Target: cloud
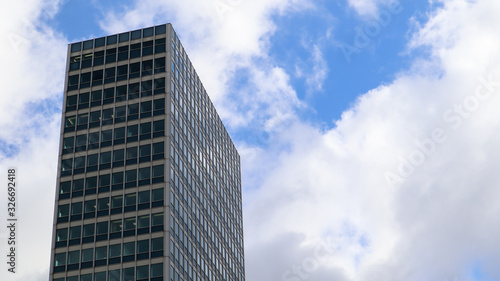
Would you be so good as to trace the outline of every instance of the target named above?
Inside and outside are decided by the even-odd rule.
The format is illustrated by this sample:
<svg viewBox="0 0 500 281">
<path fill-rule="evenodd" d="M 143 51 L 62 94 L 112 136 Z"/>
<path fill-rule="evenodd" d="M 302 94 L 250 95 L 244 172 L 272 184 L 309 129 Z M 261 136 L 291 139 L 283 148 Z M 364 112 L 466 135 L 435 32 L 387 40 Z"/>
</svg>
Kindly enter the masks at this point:
<svg viewBox="0 0 500 281">
<path fill-rule="evenodd" d="M 8 167 L 18 168 L 17 208 L 18 222 L 18 272 L 14 275 L 8 274 L 6 265 L 1 269 L 0 280 L 48 280 L 49 269 L 54 195 L 55 187 L 62 99 L 67 41 L 58 33 L 48 27 L 44 22 L 56 13 L 60 1 L 30 1 L 28 2 L 13 2 L 4 7 L 0 28 L 0 33 L 4 39 L 0 41 L 0 64 L 3 66 L 0 71 L 0 82 L 2 86 L 0 110 L 0 166 L 4 174 Z M 7 229 L 0 230 L 1 250 L 6 248 Z M 0 201 L 7 202 L 6 192 L 1 192 Z"/>
</svg>

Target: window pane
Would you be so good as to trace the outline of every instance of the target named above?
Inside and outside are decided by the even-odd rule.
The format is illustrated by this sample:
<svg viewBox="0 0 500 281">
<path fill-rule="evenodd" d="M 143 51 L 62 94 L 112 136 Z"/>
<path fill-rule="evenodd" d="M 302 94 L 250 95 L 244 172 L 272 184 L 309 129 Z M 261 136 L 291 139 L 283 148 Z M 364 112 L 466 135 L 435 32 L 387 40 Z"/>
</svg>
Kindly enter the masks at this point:
<svg viewBox="0 0 500 281">
<path fill-rule="evenodd" d="M 122 230 L 122 221 L 120 218 L 119 220 L 111 221 L 111 225 L 110 230 L 111 230 L 110 232 L 112 233 L 117 232 L 121 232 Z"/>
<path fill-rule="evenodd" d="M 71 182 L 69 181 L 65 182 L 61 182 L 60 185 L 60 194 L 62 194 L 69 193 L 71 190 Z"/>
<path fill-rule="evenodd" d="M 94 281 L 106 281 L 106 272 L 96 272 L 94 275 Z"/>
<path fill-rule="evenodd" d="M 101 223 L 97 223 L 96 226 L 97 235 L 102 234 L 107 234 L 108 232 L 108 222 L 99 222 Z"/>
<path fill-rule="evenodd" d="M 109 209 L 109 198 L 105 197 L 107 198 L 102 198 L 98 199 L 98 208 L 99 212 L 101 210 L 105 210 Z"/>
<path fill-rule="evenodd" d="M 136 203 L 136 194 L 134 193 L 130 194 L 127 194 L 125 197 L 125 206 L 135 205 Z"/>
<path fill-rule="evenodd" d="M 98 165 L 98 154 L 92 154 L 94 155 L 89 155 L 87 158 L 87 166 L 89 167 Z"/>
<path fill-rule="evenodd" d="M 101 141 L 103 142 L 112 140 L 112 130 L 106 130 L 101 132 Z"/>
<path fill-rule="evenodd" d="M 76 239 L 81 237 L 81 226 L 74 226 L 76 227 L 71 227 L 69 233 L 70 231 L 70 239 Z"/>
<path fill-rule="evenodd" d="M 108 174 L 106 175 L 100 175 L 99 178 L 99 186 L 101 187 L 105 186 L 109 186 L 110 182 L 110 175 Z"/>
<path fill-rule="evenodd" d="M 137 253 L 142 253 L 149 252 L 149 240 L 143 240 L 141 241 L 137 241 Z"/>
<path fill-rule="evenodd" d="M 150 216 L 148 215 L 144 215 L 146 216 L 142 216 L 138 217 L 138 228 L 145 228 L 149 227 Z"/>
<path fill-rule="evenodd" d="M 85 205 L 84 209 L 85 213 L 92 213 L 96 211 L 96 200 L 88 200 L 90 201 L 85 201 Z"/>
<path fill-rule="evenodd" d="M 67 99 L 66 105 L 67 107 L 71 106 L 75 106 L 77 103 L 77 95 L 72 95 L 74 96 L 68 96 Z"/>
<path fill-rule="evenodd" d="M 128 243 L 124 243 L 123 246 L 123 255 L 125 256 L 130 255 L 134 255 L 135 253 L 135 242 L 130 242 Z"/>
<path fill-rule="evenodd" d="M 87 237 L 92 236 L 95 234 L 95 226 L 93 222 L 92 224 L 88 224 L 83 226 L 83 237 Z"/>
<path fill-rule="evenodd" d="M 64 229 L 58 229 L 56 232 L 56 242 L 62 241 L 66 241 L 68 237 L 68 229 L 66 228 L 62 228 Z"/>
<path fill-rule="evenodd" d="M 71 127 L 75 126 L 76 120 L 76 116 L 69 116 L 71 117 L 66 117 L 65 122 L 65 127 L 68 128 L 66 127 Z"/>
<path fill-rule="evenodd" d="M 80 251 L 78 250 L 76 251 L 72 251 L 68 253 L 68 264 L 74 264 L 79 263 L 80 253 Z"/>
<path fill-rule="evenodd" d="M 91 177 L 86 179 L 86 187 L 84 188 L 89 189 L 96 188 L 97 186 L 97 177 Z"/>
<path fill-rule="evenodd" d="M 120 269 L 115 269 L 117 270 L 110 270 L 108 273 L 108 281 L 120 281 Z M 110 257 L 111 259 L 111 256 Z"/>
<path fill-rule="evenodd" d="M 89 248 L 91 249 L 83 249 L 82 252 L 82 262 L 92 261 L 93 259 L 93 248 Z"/>
<path fill-rule="evenodd" d="M 59 254 L 55 254 L 54 262 L 54 266 L 62 266 L 66 264 L 66 253 L 61 253 Z"/>
<path fill-rule="evenodd" d="M 126 151 L 127 157 L 126 155 L 127 159 L 132 159 L 137 158 L 137 149 L 138 151 L 137 147 L 130 147 L 132 148 L 127 148 L 127 153 Z"/>
<path fill-rule="evenodd" d="M 106 259 L 107 257 L 107 247 L 105 246 L 101 247 L 97 247 L 95 250 L 95 260 L 99 260 Z"/>
<path fill-rule="evenodd" d="M 148 167 L 143 168 L 139 169 L 139 180 L 148 179 L 150 178 L 150 168 Z"/>
<path fill-rule="evenodd" d="M 152 148 L 153 152 L 152 154 L 154 155 L 159 154 L 165 153 L 164 152 L 164 142 L 159 142 L 161 143 L 154 143 Z"/>
<path fill-rule="evenodd" d="M 136 228 L 136 218 L 134 217 L 130 218 L 126 218 L 125 221 L 124 226 L 124 230 L 132 230 Z"/>
<path fill-rule="evenodd" d="M 61 205 L 60 207 L 59 205 L 58 212 L 58 217 L 65 217 L 69 216 L 69 205 Z"/>
<path fill-rule="evenodd" d="M 134 125 L 132 126 L 128 126 L 127 129 L 127 137 L 137 136 L 138 134 L 138 125 Z"/>
<path fill-rule="evenodd" d="M 150 202 L 150 192 L 149 190 L 147 191 L 143 191 L 138 193 L 138 202 L 139 204 L 143 203 L 147 203 Z"/>
<path fill-rule="evenodd" d="M 115 140 L 125 138 L 125 127 L 120 127 L 122 128 L 116 128 L 114 131 L 114 138 Z"/>
<path fill-rule="evenodd" d="M 119 184 L 123 183 L 123 176 L 124 172 L 116 172 L 118 173 L 113 173 L 112 180 L 113 180 L 113 184 Z"/>
<path fill-rule="evenodd" d="M 152 177 L 154 178 L 163 177 L 164 175 L 164 165 L 160 165 L 158 166 L 154 166 L 152 169 Z"/>
<path fill-rule="evenodd" d="M 94 111 L 96 112 L 91 112 L 90 115 L 89 120 L 90 118 L 90 123 L 93 123 L 100 122 L 101 118 L 101 111 Z M 99 134 L 99 132 L 96 132 L 96 133 L 92 133 L 89 135 L 89 139 L 90 139 L 90 135 L 95 135 L 97 134 L 98 137 Z M 97 143 L 99 138 L 97 137 L 97 141 Z"/>
<path fill-rule="evenodd" d="M 111 152 L 103 152 L 105 153 L 101 153 L 100 158 L 100 164 L 104 164 L 112 162 L 111 161 Z"/>
<path fill-rule="evenodd" d="M 74 147 L 74 137 L 67 137 L 69 138 L 64 138 L 63 141 L 63 149 L 69 149 Z"/>
<path fill-rule="evenodd" d="M 152 200 L 155 201 L 159 201 L 164 199 L 164 189 L 162 188 L 160 189 L 156 189 L 152 190 Z"/>
<path fill-rule="evenodd" d="M 126 181 L 127 183 L 136 181 L 137 179 L 137 170 L 133 169 L 135 170 L 132 170 L 126 171 L 125 175 L 126 177 Z"/>
<path fill-rule="evenodd" d="M 123 277 L 122 281 L 134 281 L 135 276 L 134 273 L 134 269 L 133 267 L 131 268 L 124 268 L 123 271 Z"/>
<path fill-rule="evenodd" d="M 82 213 L 82 209 L 83 205 L 82 202 L 76 202 L 78 203 L 73 203 L 71 206 L 71 214 L 74 215 L 80 214 Z"/>
<path fill-rule="evenodd" d="M 90 272 L 89 274 L 81 275 L 80 280 L 81 281 L 92 281 L 92 275 Z"/>
<path fill-rule="evenodd" d="M 140 129 L 141 135 L 148 134 L 152 133 L 151 132 L 151 123 L 143 123 L 142 125 L 141 123 Z"/>
<path fill-rule="evenodd" d="M 113 153 L 113 161 L 115 162 L 119 161 L 123 161 L 124 159 L 124 153 L 125 153 L 124 149 L 120 149 L 122 150 L 115 150 Z"/>
<path fill-rule="evenodd" d="M 73 183 L 73 191 L 78 191 L 83 190 L 84 186 L 84 179 L 77 179 L 79 180 L 74 180 Z"/>
<path fill-rule="evenodd" d="M 154 251 L 158 251 L 163 250 L 163 239 L 161 236 L 160 238 L 156 238 L 151 240 L 151 250 Z"/>
<path fill-rule="evenodd" d="M 123 196 L 121 195 L 117 196 L 112 197 L 111 206 L 113 208 L 117 208 L 122 207 L 123 203 Z"/>
<path fill-rule="evenodd" d="M 96 91 L 92 91 L 91 96 L 91 100 L 92 102 L 96 102 L 101 101 L 102 97 L 102 90 L 98 90 Z"/>
<path fill-rule="evenodd" d="M 158 277 L 163 276 L 163 264 L 161 263 L 157 264 L 152 264 L 151 267 L 151 277 Z"/>
<path fill-rule="evenodd" d="M 139 151 L 139 155 L 140 157 L 149 156 L 151 153 L 151 145 L 150 144 L 146 145 L 140 146 Z"/>
<path fill-rule="evenodd" d="M 159 225 L 163 225 L 163 213 L 159 213 L 157 214 L 153 214 L 152 217 L 152 226 Z"/>
<path fill-rule="evenodd" d="M 137 279 L 148 279 L 149 277 L 149 266 L 145 265 L 147 266 L 141 266 L 137 267 Z"/>
<path fill-rule="evenodd" d="M 114 257 L 118 257 L 121 256 L 121 244 L 117 244 L 115 245 L 110 245 L 109 248 L 109 256 L 110 258 Z"/>
<path fill-rule="evenodd" d="M 150 112 L 152 109 L 152 102 L 150 101 L 146 101 L 148 102 L 142 102 L 141 105 L 141 113 Z"/>
</svg>

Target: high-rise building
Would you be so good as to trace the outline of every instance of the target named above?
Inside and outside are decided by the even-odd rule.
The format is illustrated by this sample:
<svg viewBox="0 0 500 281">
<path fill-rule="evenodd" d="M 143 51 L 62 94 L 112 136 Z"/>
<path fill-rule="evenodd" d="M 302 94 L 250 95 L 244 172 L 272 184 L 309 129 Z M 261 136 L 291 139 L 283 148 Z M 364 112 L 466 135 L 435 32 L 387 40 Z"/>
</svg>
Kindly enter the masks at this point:
<svg viewBox="0 0 500 281">
<path fill-rule="evenodd" d="M 70 44 L 68 48 L 63 113 L 60 139 L 59 164 L 53 228 L 50 280 L 59 281 L 192 280 L 229 281 L 245 281 L 244 261 L 240 161 L 239 155 L 171 25 L 167 24 Z"/>
</svg>

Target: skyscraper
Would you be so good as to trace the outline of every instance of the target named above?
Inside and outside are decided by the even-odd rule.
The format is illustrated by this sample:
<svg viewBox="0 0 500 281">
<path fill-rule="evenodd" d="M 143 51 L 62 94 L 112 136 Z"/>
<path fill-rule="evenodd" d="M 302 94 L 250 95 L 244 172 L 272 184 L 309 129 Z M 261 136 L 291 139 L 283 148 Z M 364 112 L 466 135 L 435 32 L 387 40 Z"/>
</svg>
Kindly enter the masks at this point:
<svg viewBox="0 0 500 281">
<path fill-rule="evenodd" d="M 50 280 L 61 281 L 188 280 L 245 281 L 240 166 L 239 155 L 171 25 L 167 24 L 70 44 L 68 48 L 66 80 L 60 142 L 59 166 L 54 217 Z"/>
</svg>

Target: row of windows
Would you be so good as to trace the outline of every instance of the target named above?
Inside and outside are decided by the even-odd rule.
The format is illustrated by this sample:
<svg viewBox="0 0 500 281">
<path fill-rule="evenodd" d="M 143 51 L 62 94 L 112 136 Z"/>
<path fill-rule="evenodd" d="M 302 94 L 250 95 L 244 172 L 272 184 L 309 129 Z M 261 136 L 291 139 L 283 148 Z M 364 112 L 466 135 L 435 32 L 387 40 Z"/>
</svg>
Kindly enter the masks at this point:
<svg viewBox="0 0 500 281">
<path fill-rule="evenodd" d="M 95 241 L 99 241 L 118 238 L 121 238 L 123 233 L 123 237 L 129 236 L 133 236 L 152 232 L 163 231 L 163 213 L 157 213 L 150 216 L 149 214 L 137 217 L 133 216 L 128 218 L 115 220 L 109 222 L 109 232 L 108 229 L 108 221 L 95 223 Z M 89 243 L 94 242 L 94 224 L 88 224 L 83 226 L 83 239 L 81 243 Z M 58 206 L 58 223 L 68 222 L 65 220 L 60 221 L 61 218 L 68 218 L 70 208 L 69 204 Z M 70 210 L 73 212 L 73 206 L 82 209 L 83 205 L 83 202 L 79 202 L 71 204 L 72 209 Z M 56 242 L 61 242 L 57 239 L 61 237 L 56 235 L 57 238 Z M 60 244 L 55 246 L 58 247 L 64 244 Z M 72 217 L 75 216 L 72 212 Z M 79 215 L 81 219 L 81 213 Z"/>
<path fill-rule="evenodd" d="M 152 264 L 149 270 L 149 265 L 139 266 L 135 268 L 133 267 L 126 268 L 113 270 L 92 273 L 87 274 L 83 274 L 79 276 L 71 276 L 64 278 L 57 278 L 52 281 L 134 281 L 138 280 L 143 281 L 163 281 L 163 264 L 161 263 L 159 264 Z"/>
<path fill-rule="evenodd" d="M 157 100 L 121 106 L 115 108 L 111 108 L 74 115 L 66 117 L 64 123 L 64 133 L 71 132 L 78 130 L 85 130 L 92 128 L 113 124 L 123 123 L 123 122 L 136 120 L 140 117 L 145 118 L 152 116 L 163 115 L 165 112 L 165 99 L 157 99 Z M 163 128 L 157 128 L 159 133 L 164 130 L 164 121 L 162 120 L 153 122 L 158 126 L 162 126 Z M 145 123 L 140 126 L 145 129 L 149 126 L 151 130 L 151 123 Z M 144 134 L 148 134 L 146 131 Z"/>
<path fill-rule="evenodd" d="M 97 209 L 97 216 L 105 216 L 110 214 L 110 203 L 111 201 L 111 214 L 133 211 L 163 206 L 163 188 L 159 189 L 153 189 L 151 194 L 152 202 L 150 207 L 150 191 L 148 190 L 137 193 L 129 193 L 124 196 L 123 195 L 119 195 L 111 197 L 111 200 L 107 197 L 85 201 L 84 205 L 84 219 L 95 217 L 95 213 Z M 73 180 L 73 184 L 71 186 L 71 181 L 61 182 L 59 189 L 59 200 L 79 197 L 83 196 L 83 179 Z M 95 194 L 96 188 L 95 188 L 85 190 L 86 195 L 90 195 Z M 87 183 L 92 182 L 96 185 L 97 177 L 92 177 L 87 179 Z M 71 198 L 71 191 L 73 196 Z M 73 185 L 73 190 L 71 188 Z"/>
<path fill-rule="evenodd" d="M 142 48 L 140 43 L 133 44 L 129 46 L 123 46 L 118 48 L 108 49 L 105 51 L 99 51 L 92 53 L 70 57 L 70 71 L 86 68 L 93 66 L 97 66 L 110 63 L 141 57 L 141 51 L 143 56 L 153 55 L 153 40 L 142 43 Z M 154 53 L 157 54 L 162 53 L 166 51 L 165 38 L 154 40 Z"/>
<path fill-rule="evenodd" d="M 72 95 L 67 97 L 66 102 L 66 112 L 84 109 L 95 106 L 99 106 L 107 104 L 111 104 L 122 101 L 136 99 L 140 96 L 143 97 L 151 96 L 153 94 L 163 94 L 165 91 L 165 78 L 159 78 L 154 80 L 154 85 L 153 80 L 149 80 L 131 84 L 119 86 L 115 88 L 107 88 L 103 90 L 97 90 L 90 93 L 89 92 Z"/>
<path fill-rule="evenodd" d="M 82 42 L 79 42 L 71 44 L 71 52 L 77 52 L 81 50 L 87 50 L 89 49 L 101 47 L 105 45 L 110 45 L 115 44 L 118 42 L 128 42 L 126 41 L 140 39 L 141 37 L 145 38 L 166 33 L 166 25 L 159 25 L 159 26 L 142 29 L 110 36 L 93 39 Z"/>
<path fill-rule="evenodd" d="M 144 76 L 165 72 L 165 58 L 157 58 L 157 59 L 151 60 L 139 62 L 124 65 L 114 66 L 109 68 L 97 70 L 87 72 L 79 74 L 72 75 L 68 77 L 68 91 L 87 88 L 92 86 L 96 86 Z"/>
</svg>

